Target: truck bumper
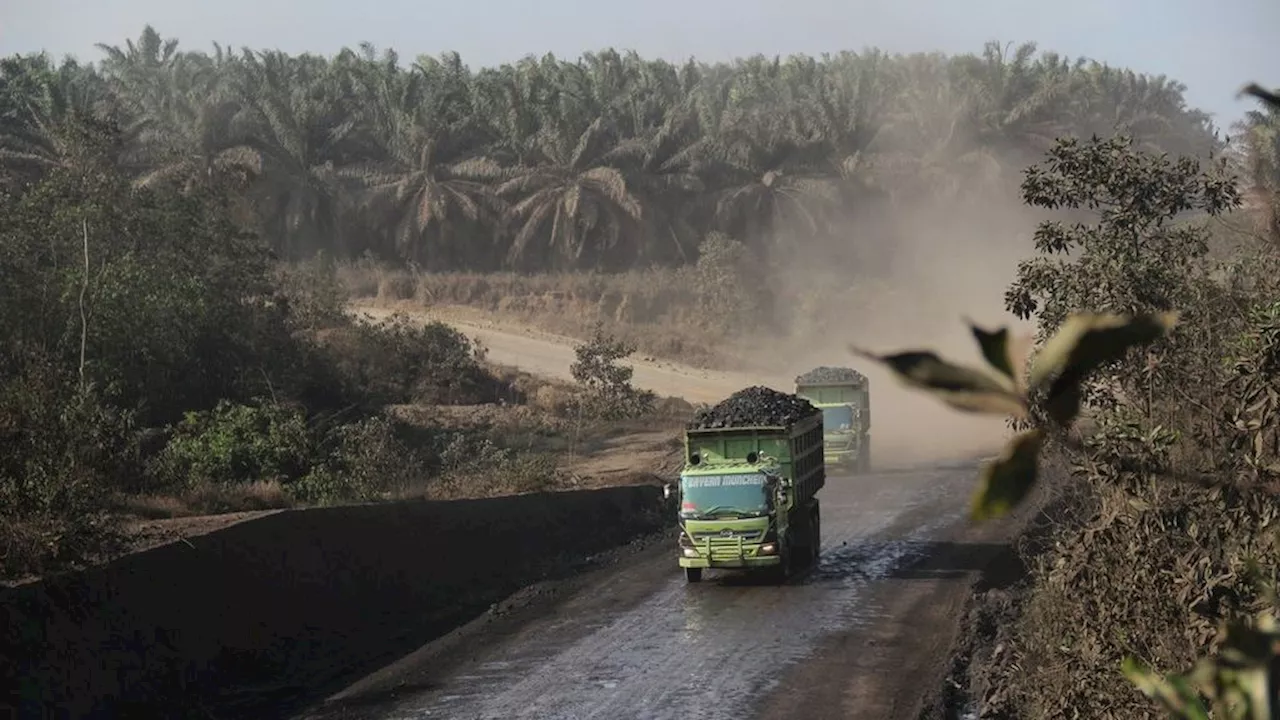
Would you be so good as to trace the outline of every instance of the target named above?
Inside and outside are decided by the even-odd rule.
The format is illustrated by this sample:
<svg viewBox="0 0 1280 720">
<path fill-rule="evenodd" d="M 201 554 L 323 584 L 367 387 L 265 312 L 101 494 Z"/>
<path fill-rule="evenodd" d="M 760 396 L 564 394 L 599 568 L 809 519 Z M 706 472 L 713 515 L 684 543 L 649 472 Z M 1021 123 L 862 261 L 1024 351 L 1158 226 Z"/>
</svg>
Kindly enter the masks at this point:
<svg viewBox="0 0 1280 720">
<path fill-rule="evenodd" d="M 688 557 L 680 556 L 678 565 L 683 568 L 732 569 L 743 569 L 760 568 L 777 566 L 780 562 L 780 558 L 774 554 L 770 556 L 722 558 L 723 557 L 709 558 L 704 556 L 700 557 Z"/>
<path fill-rule="evenodd" d="M 857 455 L 853 450 L 824 453 L 824 463 L 829 466 L 840 467 L 853 467 L 856 463 Z"/>
</svg>

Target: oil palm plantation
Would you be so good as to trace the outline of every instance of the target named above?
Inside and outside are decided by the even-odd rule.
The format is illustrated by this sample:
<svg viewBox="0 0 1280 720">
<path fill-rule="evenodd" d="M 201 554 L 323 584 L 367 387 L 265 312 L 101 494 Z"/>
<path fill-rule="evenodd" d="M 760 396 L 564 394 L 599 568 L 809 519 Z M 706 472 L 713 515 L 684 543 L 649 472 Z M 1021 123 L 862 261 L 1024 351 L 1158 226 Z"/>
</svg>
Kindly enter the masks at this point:
<svg viewBox="0 0 1280 720">
<path fill-rule="evenodd" d="M 707 232 L 724 231 L 760 249 L 827 237 L 832 227 L 860 223 L 885 194 L 904 207 L 961 194 L 973 200 L 1010 192 L 1021 171 L 1056 135 L 1129 131 L 1150 148 L 1201 153 L 1218 147 L 1204 114 L 1185 107 L 1181 86 L 1167 79 L 992 43 L 976 54 L 891 56 L 874 50 L 823 57 L 751 57 L 729 63 L 671 63 L 607 49 L 569 62 L 549 55 L 473 72 L 455 52 L 403 62 L 395 53 L 363 45 L 330 58 L 269 52 L 189 52 L 149 27 L 122 46 L 104 45 L 101 65 L 54 64 L 40 55 L 0 60 L 0 171 L 7 187 L 18 188 L 52 169 L 106 157 L 143 185 L 169 184 L 189 188 L 213 182 L 231 188 L 258 230 L 286 257 L 300 258 L 320 248 L 348 256 L 368 251 L 437 270 L 457 268 L 622 268 L 638 263 L 684 264 Z M 1257 122 L 1251 153 L 1259 177 L 1268 177 L 1266 126 Z M 102 124 L 116 127 L 114 135 L 82 129 Z"/>
</svg>

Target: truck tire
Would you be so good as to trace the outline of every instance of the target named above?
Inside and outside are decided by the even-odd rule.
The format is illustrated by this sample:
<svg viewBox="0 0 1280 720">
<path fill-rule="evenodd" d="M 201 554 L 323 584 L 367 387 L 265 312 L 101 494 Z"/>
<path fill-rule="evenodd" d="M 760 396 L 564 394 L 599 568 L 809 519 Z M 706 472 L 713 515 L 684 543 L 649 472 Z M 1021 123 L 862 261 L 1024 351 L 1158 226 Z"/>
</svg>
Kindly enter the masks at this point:
<svg viewBox="0 0 1280 720">
<path fill-rule="evenodd" d="M 696 568 L 690 567 L 685 569 L 686 579 L 688 583 L 699 583 L 702 579 L 702 568 Z"/>
<path fill-rule="evenodd" d="M 871 471 L 871 450 L 868 438 L 864 436 L 856 465 L 858 474 L 869 474 Z"/>
<path fill-rule="evenodd" d="M 820 513 L 820 509 L 815 500 L 815 502 L 809 525 L 810 534 L 811 564 L 815 566 L 818 564 L 821 551 Z"/>
</svg>

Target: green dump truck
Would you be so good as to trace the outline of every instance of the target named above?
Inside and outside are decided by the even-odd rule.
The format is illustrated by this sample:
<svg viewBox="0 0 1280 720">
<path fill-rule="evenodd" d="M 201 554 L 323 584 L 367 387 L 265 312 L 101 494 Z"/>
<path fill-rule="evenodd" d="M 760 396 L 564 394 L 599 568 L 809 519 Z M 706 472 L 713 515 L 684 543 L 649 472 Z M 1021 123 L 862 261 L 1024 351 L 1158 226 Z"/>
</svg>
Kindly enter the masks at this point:
<svg viewBox="0 0 1280 720">
<path fill-rule="evenodd" d="M 869 437 L 870 423 L 869 388 L 867 378 L 853 369 L 823 366 L 796 377 L 796 395 L 806 399 L 822 411 L 824 426 L 824 444 L 825 462 L 832 470 L 861 474 L 871 471 L 871 457 Z"/>
<path fill-rule="evenodd" d="M 795 396 L 760 387 L 740 391 L 721 404 L 700 413 L 685 431 L 685 463 L 678 482 L 665 486 L 665 496 L 678 498 L 680 530 L 679 561 L 689 582 L 700 582 L 704 568 L 733 569 L 770 573 L 777 582 L 785 581 L 795 568 L 816 562 L 820 551 L 820 509 L 816 494 L 824 485 L 822 414 L 811 404 Z"/>
</svg>

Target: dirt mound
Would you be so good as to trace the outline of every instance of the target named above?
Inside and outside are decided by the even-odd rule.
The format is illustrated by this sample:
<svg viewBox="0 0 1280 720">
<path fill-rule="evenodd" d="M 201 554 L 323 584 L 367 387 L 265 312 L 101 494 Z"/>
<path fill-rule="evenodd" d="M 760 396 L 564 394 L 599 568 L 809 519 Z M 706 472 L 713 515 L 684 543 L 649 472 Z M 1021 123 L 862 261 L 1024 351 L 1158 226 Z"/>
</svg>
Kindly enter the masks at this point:
<svg viewBox="0 0 1280 720">
<path fill-rule="evenodd" d="M 450 502 L 418 502 L 278 512 L 135 554 L 84 572 L 0 590 L 4 632 L 0 639 L 0 709 L 7 699 L 20 717 L 43 716 L 51 707 L 75 717 L 247 717 L 282 714 L 412 650 L 462 624 L 526 584 L 567 571 L 578 560 L 659 528 L 664 521 L 658 489 L 650 485 Z"/>
</svg>

